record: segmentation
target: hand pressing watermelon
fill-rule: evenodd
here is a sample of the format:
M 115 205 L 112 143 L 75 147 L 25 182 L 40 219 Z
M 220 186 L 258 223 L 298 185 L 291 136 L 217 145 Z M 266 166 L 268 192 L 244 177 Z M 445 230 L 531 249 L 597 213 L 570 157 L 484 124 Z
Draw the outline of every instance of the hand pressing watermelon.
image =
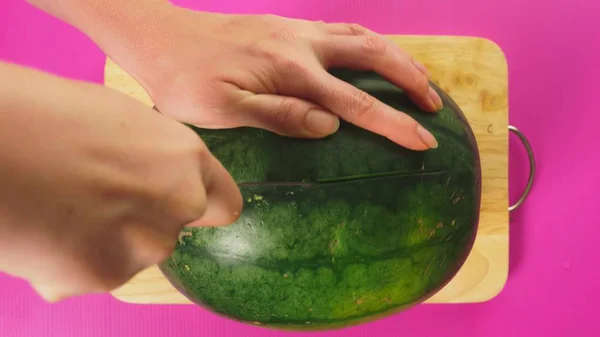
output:
M 181 121 L 205 128 L 228 128 L 253 125 L 282 135 L 307 138 L 319 138 L 334 133 L 341 119 L 386 137 L 402 146 L 417 150 L 435 149 L 437 142 L 429 131 L 404 112 L 390 107 L 362 91 L 329 74 L 327 70 L 333 68 L 354 68 L 375 71 L 406 91 L 425 113 L 435 111 L 443 107 L 440 98 L 428 83 L 427 70 L 399 47 L 384 37 L 356 24 L 314 22 L 271 15 L 235 15 L 200 12 L 172 5 L 166 0 L 100 1 L 78 0 L 59 2 L 44 0 L 29 0 L 82 30 L 144 87 L 160 111 Z

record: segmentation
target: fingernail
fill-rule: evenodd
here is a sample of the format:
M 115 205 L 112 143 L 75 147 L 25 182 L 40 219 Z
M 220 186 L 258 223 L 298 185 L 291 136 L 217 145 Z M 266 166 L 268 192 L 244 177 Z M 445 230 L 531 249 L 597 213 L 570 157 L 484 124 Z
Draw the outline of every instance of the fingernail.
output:
M 426 144 L 429 148 L 434 149 L 438 147 L 438 143 L 434 136 L 427 130 L 423 128 L 420 124 L 417 128 L 417 133 L 424 144 Z
M 338 130 L 339 124 L 339 119 L 331 113 L 325 111 L 313 109 L 309 111 L 306 117 L 306 126 L 309 131 L 313 133 L 320 134 L 329 134 L 334 132 Z
M 437 92 L 431 87 L 429 87 L 429 95 L 433 105 L 438 110 L 443 108 L 443 104 L 441 99 Z

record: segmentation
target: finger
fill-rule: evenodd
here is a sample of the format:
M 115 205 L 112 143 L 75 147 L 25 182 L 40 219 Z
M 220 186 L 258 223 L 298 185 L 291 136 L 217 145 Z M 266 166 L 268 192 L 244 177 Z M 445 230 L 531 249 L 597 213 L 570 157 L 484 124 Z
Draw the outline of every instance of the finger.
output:
M 427 74 L 423 71 L 424 66 L 415 64 L 413 58 L 402 54 L 385 38 L 378 35 L 368 35 L 361 36 L 331 36 L 327 39 L 320 42 L 316 42 L 319 53 L 324 61 L 326 68 L 333 67 L 341 67 L 375 71 L 399 87 L 405 90 L 410 97 L 423 109 L 427 111 L 435 111 L 442 108 L 442 102 L 437 92 L 430 87 Z
M 425 66 L 406 53 L 396 44 L 392 41 L 358 24 L 350 23 L 332 23 L 324 26 L 326 33 L 335 35 L 348 36 L 373 36 L 376 38 L 381 38 L 389 45 L 391 52 L 399 54 L 397 57 L 403 57 L 410 63 L 429 80 L 431 74 Z M 425 110 L 434 110 L 441 109 L 443 105 L 439 95 L 431 88 L 427 88 L 427 96 L 407 90 L 407 94 L 418 104 Z M 388 73 L 375 68 L 371 66 L 363 66 L 362 68 L 375 71 L 379 73 L 398 86 L 407 89 L 393 77 L 388 75 Z M 359 65 L 354 67 L 361 68 Z M 361 54 L 359 58 L 363 56 Z
M 219 161 L 207 150 L 202 154 L 201 163 L 201 170 L 200 174 L 206 195 L 205 210 L 202 216 L 188 225 L 191 226 L 221 226 L 228 225 L 236 221 L 240 215 L 242 210 L 242 199 L 241 194 L 237 185 L 229 173 Z
M 256 95 L 252 94 L 241 100 L 237 109 L 244 112 L 245 116 L 249 119 L 246 123 L 248 125 L 266 129 L 278 134 L 290 137 L 313 138 L 321 138 L 333 133 L 339 128 L 339 118 L 334 114 L 314 104 L 298 98 L 276 95 L 262 94 Z
M 358 24 L 344 23 L 332 23 L 330 24 L 326 24 L 324 29 L 326 33 L 334 35 L 364 36 L 371 35 L 380 35 Z M 394 49 L 402 55 L 410 59 L 414 66 L 425 75 L 429 80 L 430 76 L 431 78 L 430 73 L 426 67 L 421 63 L 413 58 L 405 52 L 396 44 L 392 41 L 388 39 L 385 39 L 390 43 L 392 48 Z
M 424 150 L 438 147 L 434 136 L 411 117 L 384 104 L 370 95 L 348 83 L 325 72 L 323 76 L 316 75 L 314 80 L 311 84 L 310 92 L 305 93 L 313 100 L 344 119 L 358 126 L 384 136 L 401 145 L 414 150 Z

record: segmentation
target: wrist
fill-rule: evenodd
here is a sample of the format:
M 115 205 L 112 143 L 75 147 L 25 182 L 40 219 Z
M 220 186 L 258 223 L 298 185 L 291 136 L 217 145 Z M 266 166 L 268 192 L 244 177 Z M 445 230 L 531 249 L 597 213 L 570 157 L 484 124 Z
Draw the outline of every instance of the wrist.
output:
M 51 15 L 71 25 L 86 35 L 108 56 L 129 72 L 139 73 L 138 68 L 145 68 L 144 64 L 152 64 L 156 62 L 160 54 L 161 45 L 172 26 L 173 17 L 178 8 L 167 0 L 63 0 L 59 1 L 49 0 L 27 0 L 33 5 Z

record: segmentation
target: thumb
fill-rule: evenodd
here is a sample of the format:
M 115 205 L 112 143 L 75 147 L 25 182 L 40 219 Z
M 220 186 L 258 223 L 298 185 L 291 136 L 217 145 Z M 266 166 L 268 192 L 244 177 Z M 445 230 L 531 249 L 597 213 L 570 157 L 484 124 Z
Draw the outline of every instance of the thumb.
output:
M 339 118 L 334 114 L 312 103 L 297 98 L 284 96 L 265 94 L 258 94 L 256 95 L 250 95 L 241 100 L 239 108 L 244 113 L 244 119 L 248 119 L 246 123 L 250 125 L 268 130 L 278 134 L 291 137 L 312 138 L 319 138 L 327 136 L 337 131 L 339 124 Z

